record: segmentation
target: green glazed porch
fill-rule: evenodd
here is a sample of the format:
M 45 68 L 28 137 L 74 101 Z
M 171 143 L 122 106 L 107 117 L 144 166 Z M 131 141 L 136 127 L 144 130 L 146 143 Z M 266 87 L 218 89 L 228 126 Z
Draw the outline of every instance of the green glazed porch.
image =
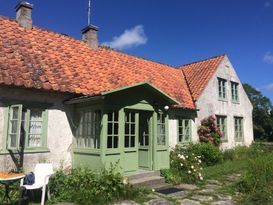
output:
M 169 167 L 169 150 L 168 127 L 168 112 L 165 108 L 171 105 L 176 104 L 175 100 L 148 83 L 142 83 L 129 87 L 127 87 L 109 92 L 105 92 L 102 96 L 76 99 L 67 102 L 73 112 L 71 125 L 74 134 L 73 145 L 73 168 L 82 167 L 86 167 L 95 170 L 99 170 L 117 162 L 123 173 L 131 173 L 146 170 L 157 170 Z

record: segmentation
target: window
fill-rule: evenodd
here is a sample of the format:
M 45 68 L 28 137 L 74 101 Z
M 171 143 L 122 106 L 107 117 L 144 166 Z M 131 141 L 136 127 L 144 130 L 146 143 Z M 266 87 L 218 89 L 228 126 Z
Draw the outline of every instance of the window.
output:
M 29 108 L 22 105 L 13 105 L 9 107 L 8 131 L 7 136 L 7 149 L 18 149 L 19 147 L 32 148 L 46 147 L 46 126 L 45 128 L 46 122 L 46 111 L 42 109 L 38 108 Z
M 243 140 L 243 118 L 241 117 L 234 117 L 234 121 L 235 137 L 235 141 L 238 142 L 242 142 Z
M 78 124 L 75 135 L 76 137 L 76 144 L 78 148 L 86 148 L 99 149 L 100 147 L 100 140 L 101 120 L 101 111 L 99 110 L 79 110 L 76 115 L 78 122 Z
M 136 133 L 136 113 L 132 112 L 126 112 L 125 115 L 125 135 L 124 142 L 125 148 L 130 148 L 135 147 Z
M 227 96 L 226 95 L 226 83 L 227 81 L 223 79 L 219 78 L 218 79 L 218 93 L 219 99 L 221 99 L 226 100 Z
M 160 113 L 156 116 L 158 116 L 157 119 L 157 124 L 158 130 L 157 128 L 158 133 L 156 134 L 158 134 L 157 139 L 157 144 L 160 145 L 164 145 L 166 144 L 166 140 L 165 125 L 165 115 L 161 113 Z
M 227 130 L 226 123 L 227 125 L 226 120 L 227 120 L 226 116 L 216 116 L 217 126 L 219 130 L 222 134 L 223 135 L 222 137 L 222 141 L 228 141 L 227 132 Z
M 187 119 L 179 119 L 178 122 L 178 142 L 181 143 L 187 143 L 191 141 L 191 120 Z
M 239 84 L 234 82 L 231 82 L 231 87 L 232 101 L 235 102 L 239 102 L 239 98 L 238 91 Z
M 118 118 L 118 112 L 112 112 L 107 114 L 108 118 L 107 131 L 107 148 L 118 148 L 118 131 L 119 127 Z

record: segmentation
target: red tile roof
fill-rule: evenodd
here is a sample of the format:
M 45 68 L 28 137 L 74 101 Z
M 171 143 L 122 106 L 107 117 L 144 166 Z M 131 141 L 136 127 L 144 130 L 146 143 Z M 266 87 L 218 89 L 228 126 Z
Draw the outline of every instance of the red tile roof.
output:
M 206 86 L 209 81 L 222 61 L 224 59 L 225 55 L 221 55 L 219 56 L 213 57 L 209 59 L 204 60 L 189 64 L 179 67 L 180 70 L 182 70 L 185 76 L 193 98 L 195 100 L 197 100 Z
M 88 47 L 85 43 L 67 36 L 62 35 L 35 27 L 30 30 L 26 30 L 18 25 L 16 21 L 0 16 L 0 84 L 20 86 L 31 88 L 73 93 L 91 96 L 98 95 L 104 92 L 116 89 L 121 87 L 133 85 L 142 82 L 147 81 L 179 102 L 179 107 L 196 109 L 188 88 L 182 71 L 166 65 L 161 64 L 105 48 L 100 48 L 96 51 Z

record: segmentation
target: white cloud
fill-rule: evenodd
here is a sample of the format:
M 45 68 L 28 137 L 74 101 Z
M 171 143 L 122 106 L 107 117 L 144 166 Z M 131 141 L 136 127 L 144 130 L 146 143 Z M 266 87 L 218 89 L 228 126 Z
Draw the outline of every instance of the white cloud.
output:
M 266 86 L 266 88 L 268 91 L 273 91 L 273 83 L 269 84 Z
M 266 9 L 267 8 L 270 7 L 272 2 L 270 1 L 266 1 L 265 4 Z
M 273 54 L 270 53 L 272 52 L 267 52 L 264 57 L 264 59 L 263 57 L 264 62 L 271 64 L 273 64 Z
M 143 25 L 138 25 L 128 30 L 126 30 L 119 36 L 115 36 L 112 41 L 102 43 L 102 45 L 109 46 L 112 48 L 120 50 L 129 49 L 127 48 L 137 47 L 137 46 L 146 44 L 148 39 L 147 38 L 145 34 Z

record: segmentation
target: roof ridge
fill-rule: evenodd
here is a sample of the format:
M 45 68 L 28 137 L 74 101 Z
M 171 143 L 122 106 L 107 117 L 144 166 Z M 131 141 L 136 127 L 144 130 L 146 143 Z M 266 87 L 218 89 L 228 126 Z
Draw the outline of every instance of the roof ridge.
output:
M 165 66 L 169 66 L 168 67 L 176 69 L 176 67 L 172 65 L 164 63 L 154 60 L 142 57 L 132 54 L 127 53 L 123 51 L 114 49 L 110 47 L 101 46 L 100 44 L 100 48 L 104 49 L 105 50 L 109 50 L 119 53 L 129 56 L 134 57 L 138 59 L 139 59 L 152 62 L 155 63 Z
M 36 29 L 43 30 L 41 31 L 46 31 L 53 34 L 63 36 L 63 37 L 68 38 L 75 41 L 82 42 L 81 40 L 67 34 L 61 33 L 56 32 L 58 31 L 49 30 L 51 29 L 44 28 L 37 26 L 33 25 L 32 27 Z M 12 18 L 6 16 L 0 15 L 0 19 L 1 17 L 7 20 L 12 21 L 16 23 L 17 23 L 16 19 L 12 19 Z
M 215 56 L 200 60 L 192 62 L 187 64 L 181 65 L 175 68 L 181 68 L 185 66 L 188 66 L 194 64 L 203 62 L 215 59 L 216 58 L 223 57 L 227 55 L 228 54 L 223 53 L 225 54 L 220 54 Z

